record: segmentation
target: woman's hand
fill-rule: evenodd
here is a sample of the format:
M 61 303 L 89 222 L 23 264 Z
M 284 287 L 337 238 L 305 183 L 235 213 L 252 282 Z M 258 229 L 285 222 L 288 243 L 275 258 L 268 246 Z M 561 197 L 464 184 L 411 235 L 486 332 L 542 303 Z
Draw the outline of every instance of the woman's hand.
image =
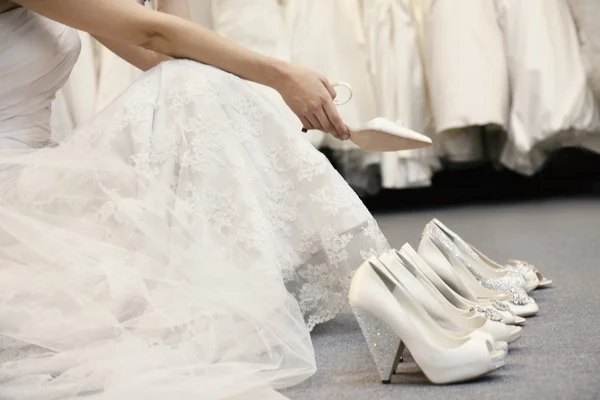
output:
M 329 133 L 341 140 L 349 139 L 349 133 L 333 102 L 336 96 L 336 92 L 326 78 L 307 68 L 288 64 L 282 78 L 273 86 L 281 95 L 288 106 L 300 119 L 305 129 L 318 129 Z

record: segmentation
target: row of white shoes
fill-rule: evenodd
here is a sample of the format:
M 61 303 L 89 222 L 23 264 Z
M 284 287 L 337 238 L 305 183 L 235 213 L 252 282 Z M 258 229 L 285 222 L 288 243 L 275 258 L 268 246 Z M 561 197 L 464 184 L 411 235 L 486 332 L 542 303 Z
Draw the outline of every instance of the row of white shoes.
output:
M 435 219 L 426 225 L 417 252 L 407 243 L 400 249 L 368 260 L 355 272 L 350 289 L 350 301 L 378 368 L 382 382 L 389 383 L 394 374 L 412 370 L 405 365 L 420 369 L 432 383 L 441 384 L 471 380 L 489 373 L 503 366 L 508 352 L 508 345 L 520 337 L 525 318 L 536 314 L 540 308 L 527 292 L 553 284 L 531 264 L 512 260 L 505 266 L 496 263 L 462 239 L 439 221 Z M 413 359 L 414 363 L 399 363 L 409 357 Z

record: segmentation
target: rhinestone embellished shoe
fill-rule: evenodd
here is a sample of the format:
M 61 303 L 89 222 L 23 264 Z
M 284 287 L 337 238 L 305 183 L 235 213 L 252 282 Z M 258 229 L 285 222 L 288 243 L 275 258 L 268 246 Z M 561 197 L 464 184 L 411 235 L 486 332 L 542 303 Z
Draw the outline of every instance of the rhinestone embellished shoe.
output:
M 525 323 L 525 319 L 516 315 L 510 311 L 509 306 L 500 301 L 487 299 L 483 300 L 478 299 L 473 296 L 469 299 L 465 298 L 449 287 L 425 261 L 410 247 L 404 249 L 412 258 L 412 260 L 421 260 L 424 262 L 415 262 L 414 264 L 422 275 L 426 277 L 444 297 L 448 301 L 455 307 L 460 310 L 464 317 L 469 317 L 476 315 L 484 316 L 492 321 L 501 322 L 508 325 L 521 325 Z
M 505 364 L 506 352 L 495 350 L 494 341 L 490 335 L 462 336 L 449 334 L 435 322 L 418 302 L 409 294 L 404 285 L 395 279 L 388 269 L 366 261 L 356 272 L 351 282 L 349 297 L 350 303 L 353 307 L 380 373 L 382 382 L 390 382 L 406 345 L 416 363 L 431 382 L 437 384 L 444 384 L 471 380 L 491 372 Z M 380 329 L 382 321 L 387 327 Z
M 524 261 L 516 260 L 509 260 L 509 265 L 506 266 L 506 268 L 520 273 L 524 276 L 529 276 L 534 275 L 537 281 L 536 288 L 545 288 L 553 284 L 553 280 L 547 278 L 543 276 L 541 272 L 534 266 Z
M 384 264 L 397 280 L 401 281 L 413 297 L 423 306 L 433 319 L 446 329 L 464 334 L 479 330 L 491 335 L 495 341 L 511 343 L 520 337 L 522 328 L 515 326 L 509 326 L 499 321 L 495 321 L 479 313 L 472 312 L 468 315 L 448 301 L 416 265 L 426 263 L 409 244 L 405 244 L 400 250 L 395 250 L 380 257 L 379 261 Z
M 417 149 L 427 147 L 432 144 L 431 138 L 407 128 L 403 125 L 401 121 L 394 122 L 384 118 L 379 117 L 371 120 L 359 127 L 347 127 L 350 135 L 349 139 L 356 145 L 364 150 L 380 152 L 393 152 L 402 150 Z M 338 100 L 339 96 L 333 101 L 337 105 L 342 105 L 348 103 L 352 98 L 352 88 L 348 83 L 342 82 L 332 83 L 333 88 L 344 87 L 349 93 L 349 97 L 343 101 Z
M 494 349 L 508 354 L 508 343 L 517 340 L 521 335 L 522 328 L 515 326 L 509 326 L 501 322 L 489 320 L 484 314 L 472 311 L 467 315 L 463 314 L 462 310 L 454 306 L 449 302 L 443 296 L 416 267 L 410 265 L 408 260 L 400 254 L 409 248 L 417 258 L 418 254 L 406 243 L 400 251 L 393 251 L 378 258 L 373 257 L 369 261 L 381 268 L 387 268 L 389 272 L 393 274 L 395 279 L 401 282 L 410 293 L 426 310 L 429 314 L 441 327 L 446 329 L 448 334 L 462 336 L 479 336 L 485 339 L 489 334 L 494 340 Z M 396 369 L 396 375 L 422 372 L 407 349 L 405 348 L 401 361 Z
M 466 256 L 472 259 L 475 267 L 479 266 L 483 267 L 480 272 L 490 277 L 506 276 L 510 274 L 514 274 L 522 276 L 526 283 L 526 288 L 528 292 L 538 288 L 549 286 L 553 282 L 543 277 L 541 273 L 532 265 L 522 261 L 510 260 L 508 266 L 503 266 L 497 263 L 470 244 L 465 241 L 458 235 L 437 219 L 430 221 L 445 232 L 449 237 Z
M 473 268 L 469 266 L 469 262 L 463 254 L 435 224 L 429 222 L 425 229 L 419 247 L 419 254 L 435 271 L 445 282 L 449 286 L 459 294 L 467 299 L 479 302 L 496 300 L 500 301 L 508 300 L 504 302 L 514 314 L 523 317 L 532 316 L 538 312 L 539 308 L 533 299 L 528 296 L 525 289 L 517 283 L 506 278 L 494 280 L 486 279 L 473 272 Z
M 439 226 L 434 220 L 427 225 L 425 229 L 427 235 L 433 236 L 440 243 L 449 251 L 457 255 L 457 257 L 468 270 L 482 285 L 488 289 L 507 293 L 511 291 L 517 291 L 526 290 L 527 286 L 526 280 L 520 273 L 506 270 L 502 271 L 492 269 L 458 236 Z

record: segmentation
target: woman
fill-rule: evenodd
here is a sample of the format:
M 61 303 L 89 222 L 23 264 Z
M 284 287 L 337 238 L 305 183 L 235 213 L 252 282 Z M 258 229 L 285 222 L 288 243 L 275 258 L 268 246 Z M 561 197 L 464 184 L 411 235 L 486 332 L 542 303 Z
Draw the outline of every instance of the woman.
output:
M 351 274 L 364 258 L 389 248 L 369 212 L 322 155 L 299 135 L 299 127 L 289 126 L 243 79 L 276 88 L 307 129 L 323 129 L 344 140 L 349 134 L 331 101 L 335 93 L 326 79 L 309 70 L 256 54 L 177 16 L 156 12 L 133 2 L 118 0 L 18 0 L 0 3 L 0 137 L 0 399 L 61 399 L 65 398 L 146 399 L 281 398 L 273 389 L 296 384 L 314 373 L 315 365 L 309 329 L 334 317 L 346 303 L 346 287 Z M 56 147 L 49 141 L 50 103 L 76 61 L 79 45 L 76 32 L 67 26 L 90 32 L 111 49 L 146 72 L 112 104 Z M 186 17 L 187 9 L 183 2 L 166 2 L 164 10 Z

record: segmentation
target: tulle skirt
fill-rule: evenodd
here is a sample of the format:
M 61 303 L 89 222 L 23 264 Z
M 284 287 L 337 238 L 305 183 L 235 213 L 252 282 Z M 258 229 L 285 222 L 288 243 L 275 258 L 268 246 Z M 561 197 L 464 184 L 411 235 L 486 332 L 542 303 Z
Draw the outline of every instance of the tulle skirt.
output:
M 276 114 L 276 109 L 242 80 L 223 71 L 191 61 L 180 60 L 163 63 L 147 72 L 106 109 L 57 146 L 36 150 L 2 150 L 0 167 L 0 399 L 37 399 L 92 398 L 117 400 L 154 399 L 281 398 L 275 389 L 299 383 L 316 371 L 309 331 L 314 325 L 333 318 L 346 304 L 347 287 L 353 271 L 365 257 L 388 250 L 388 245 L 369 212 L 320 152 Z

